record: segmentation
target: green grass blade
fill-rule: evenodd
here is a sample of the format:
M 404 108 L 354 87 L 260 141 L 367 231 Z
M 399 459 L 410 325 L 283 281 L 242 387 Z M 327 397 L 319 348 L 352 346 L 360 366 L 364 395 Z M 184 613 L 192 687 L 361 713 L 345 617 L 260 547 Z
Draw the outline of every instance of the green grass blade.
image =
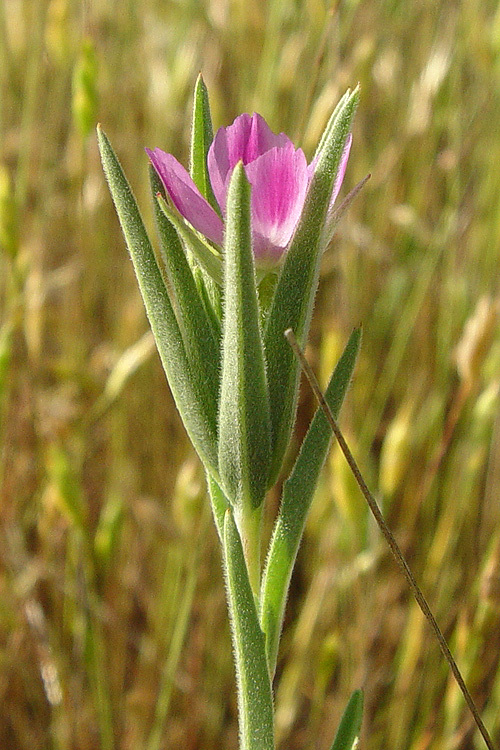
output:
M 266 647 L 270 672 L 275 673 L 280 634 L 289 585 L 296 556 L 302 536 L 308 511 L 313 498 L 318 479 L 329 449 L 332 435 L 331 429 L 322 410 L 318 408 L 305 437 L 295 464 L 290 475 L 284 484 L 282 502 L 271 541 L 263 578 L 261 593 L 261 626 L 266 635 Z M 361 329 L 354 329 L 325 392 L 325 399 L 337 418 L 351 379 L 361 341 Z
M 300 367 L 283 335 L 285 329 L 292 328 L 300 346 L 304 346 L 307 337 L 318 280 L 322 246 L 321 241 L 334 182 L 346 139 L 349 133 L 359 97 L 357 89 L 348 98 L 338 113 L 333 126 L 327 125 L 328 133 L 324 141 L 299 224 L 287 253 L 268 317 L 265 333 L 265 344 L 272 428 L 272 464 L 270 474 L 270 486 L 274 483 L 279 473 L 294 424 Z
M 227 511 L 224 520 L 224 557 L 227 586 L 228 604 L 231 622 L 238 691 L 240 742 L 240 750 L 274 750 L 273 707 L 271 685 L 267 665 L 264 636 L 260 628 L 252 590 L 250 584 L 241 542 L 231 511 Z
M 363 694 L 361 690 L 355 690 L 352 695 L 344 712 L 334 741 L 331 750 L 353 750 L 358 746 L 363 714 Z
M 164 369 L 173 395 L 187 431 L 203 463 L 217 474 L 217 428 L 204 401 L 205 396 L 200 391 L 196 379 L 192 373 L 176 317 L 133 194 L 117 158 L 104 132 L 99 126 L 97 131 L 100 151 L 104 169 L 129 251 L 131 256 L 148 317 Z

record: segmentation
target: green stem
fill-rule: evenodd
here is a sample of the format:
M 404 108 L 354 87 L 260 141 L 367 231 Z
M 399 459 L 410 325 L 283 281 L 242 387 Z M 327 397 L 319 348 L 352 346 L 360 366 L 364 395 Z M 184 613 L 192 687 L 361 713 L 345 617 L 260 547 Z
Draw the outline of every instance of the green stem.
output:
M 235 507 L 234 512 L 235 520 L 240 536 L 248 572 L 249 580 L 256 603 L 258 603 L 260 592 L 261 568 L 261 536 L 262 504 L 257 508 L 251 508 L 248 504 L 244 504 L 240 507 Z
M 231 623 L 238 693 L 240 750 L 274 750 L 273 704 L 271 683 L 267 663 L 264 635 L 260 627 L 254 596 L 250 583 L 241 540 L 232 512 L 228 509 L 225 514 L 223 534 L 224 544 L 224 566 L 226 575 L 228 606 Z

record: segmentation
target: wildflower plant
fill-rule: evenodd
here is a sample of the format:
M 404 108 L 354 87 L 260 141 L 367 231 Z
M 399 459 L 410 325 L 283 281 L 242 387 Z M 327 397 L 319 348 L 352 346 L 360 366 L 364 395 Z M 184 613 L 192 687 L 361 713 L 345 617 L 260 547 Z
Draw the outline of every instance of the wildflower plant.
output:
M 189 173 L 173 156 L 158 149 L 148 150 L 159 243 L 158 256 L 148 236 L 130 187 L 105 133 L 98 128 L 98 139 L 104 168 L 167 378 L 183 423 L 205 469 L 213 513 L 221 545 L 236 669 L 241 750 L 274 750 L 272 686 L 289 583 L 308 512 L 332 436 L 331 427 L 321 408 L 315 414 L 296 460 L 284 482 L 281 503 L 263 566 L 261 544 L 261 519 L 266 496 L 280 475 L 293 430 L 301 368 L 283 333 L 291 327 L 301 347 L 307 340 L 323 250 L 331 239 L 339 213 L 333 206 L 342 182 L 351 146 L 351 127 L 358 100 L 358 90 L 344 94 L 327 125 L 311 164 L 284 134 L 275 135 L 260 115 L 240 115 L 232 125 L 213 134 L 207 91 L 200 76 L 195 88 L 190 169 Z M 338 414 L 353 371 L 360 343 L 360 330 L 354 330 L 326 389 L 325 398 L 335 418 Z M 353 692 L 331 750 L 351 750 L 360 731 L 363 695 Z

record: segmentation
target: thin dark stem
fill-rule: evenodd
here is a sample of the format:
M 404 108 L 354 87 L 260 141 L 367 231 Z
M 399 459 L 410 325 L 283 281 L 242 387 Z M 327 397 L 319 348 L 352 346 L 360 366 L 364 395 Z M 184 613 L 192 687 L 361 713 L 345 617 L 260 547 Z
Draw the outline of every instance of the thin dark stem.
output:
M 495 750 L 493 743 L 451 652 L 444 636 L 392 533 L 389 528 L 375 499 L 365 482 L 354 458 L 343 436 L 323 395 L 313 372 L 297 342 L 292 329 L 288 329 L 284 334 L 293 350 L 328 421 L 359 487 L 363 494 L 376 521 L 396 560 L 401 568 L 419 606 L 431 627 L 439 643 L 442 653 L 447 661 L 488 749 Z

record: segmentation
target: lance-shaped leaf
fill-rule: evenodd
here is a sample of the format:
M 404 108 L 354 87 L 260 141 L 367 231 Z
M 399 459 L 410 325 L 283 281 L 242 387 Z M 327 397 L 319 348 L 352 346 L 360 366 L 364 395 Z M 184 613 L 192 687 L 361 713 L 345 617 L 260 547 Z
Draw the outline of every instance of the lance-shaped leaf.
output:
M 231 507 L 229 502 L 219 485 L 207 471 L 206 478 L 214 519 L 222 548 L 224 547 L 224 522 L 226 511 L 228 511 Z
M 361 690 L 355 690 L 352 695 L 344 712 L 334 741 L 331 750 L 355 750 L 358 745 L 361 728 L 363 713 L 363 694 Z
M 211 422 L 217 423 L 219 387 L 220 341 L 214 333 L 213 325 L 198 291 L 192 271 L 176 231 L 173 226 L 161 210 L 157 200 L 154 200 L 155 215 L 160 242 L 161 254 L 168 276 L 186 352 L 192 372 L 196 374 L 207 411 L 210 415 Z M 150 178 L 154 197 L 163 187 L 154 169 L 150 167 Z
M 133 194 L 119 162 L 104 132 L 98 127 L 98 140 L 103 166 L 134 268 L 158 350 L 173 395 L 187 431 L 203 463 L 217 476 L 217 426 L 213 419 L 211 407 L 207 407 L 206 394 L 200 387 L 200 376 L 192 371 L 175 314 Z
M 207 200 L 220 216 L 220 210 L 212 189 L 207 167 L 207 154 L 213 139 L 213 130 L 209 105 L 208 92 L 202 77 L 200 73 L 196 82 L 194 97 L 192 126 L 191 143 L 190 174 L 200 192 Z
M 348 89 L 338 102 L 327 123 L 316 149 L 313 160 L 317 160 L 323 148 L 328 137 L 334 128 L 339 114 L 345 106 L 350 96 L 350 92 Z
M 269 483 L 271 487 L 279 474 L 294 424 L 299 378 L 299 365 L 283 335 L 286 328 L 292 328 L 300 346 L 304 345 L 307 336 L 318 280 L 322 246 L 321 242 L 335 179 L 346 141 L 348 137 L 359 97 L 357 89 L 344 100 L 332 124 L 327 126 L 327 133 L 321 148 L 302 214 L 286 256 L 267 321 L 264 338 L 266 355 L 272 430 L 272 460 Z
M 223 282 L 223 264 L 220 255 L 204 240 L 174 211 L 170 207 L 166 202 L 162 195 L 158 194 L 157 198 L 162 211 L 174 227 L 190 252 L 192 252 L 198 262 L 203 269 L 215 282 L 221 286 Z
M 284 485 L 281 505 L 271 540 L 262 582 L 261 595 L 261 626 L 266 635 L 266 647 L 270 673 L 274 674 L 287 595 L 294 564 L 304 529 L 307 514 L 311 504 L 320 474 L 330 446 L 332 434 L 331 428 L 322 410 L 318 407 L 304 440 L 292 471 Z M 352 334 L 330 380 L 324 398 L 337 418 L 353 372 L 361 339 L 361 329 L 355 329 Z
M 222 311 L 222 302 L 221 295 L 217 294 L 215 298 L 207 291 L 207 284 L 208 280 L 201 267 L 197 265 L 192 268 L 193 274 L 197 288 L 208 318 L 214 335 L 219 344 L 219 351 L 220 349 Z M 220 288 L 215 285 L 220 292 Z
M 223 325 L 222 374 L 219 420 L 219 466 L 222 485 L 230 501 L 244 511 L 258 508 L 264 499 L 268 474 L 270 438 L 270 418 L 263 348 L 261 335 L 254 263 L 252 251 L 250 217 L 250 187 L 246 178 L 242 161 L 234 169 L 229 188 L 227 207 L 225 250 L 224 314 Z
M 200 73 L 196 83 L 194 95 L 191 141 L 190 168 L 191 177 L 202 195 L 209 203 L 219 216 L 221 216 L 220 208 L 214 195 L 207 166 L 207 155 L 213 140 L 213 130 L 209 103 L 208 92 L 202 77 Z M 221 288 L 208 273 L 204 272 L 197 277 L 197 282 L 200 289 L 200 293 L 216 315 L 221 305 Z
M 227 584 L 228 606 L 230 615 L 237 679 L 240 734 L 240 750 L 274 750 L 272 690 L 266 660 L 264 636 L 260 628 L 252 590 L 250 584 L 240 537 L 232 513 L 228 510 L 225 515 L 224 528 L 224 559 Z

